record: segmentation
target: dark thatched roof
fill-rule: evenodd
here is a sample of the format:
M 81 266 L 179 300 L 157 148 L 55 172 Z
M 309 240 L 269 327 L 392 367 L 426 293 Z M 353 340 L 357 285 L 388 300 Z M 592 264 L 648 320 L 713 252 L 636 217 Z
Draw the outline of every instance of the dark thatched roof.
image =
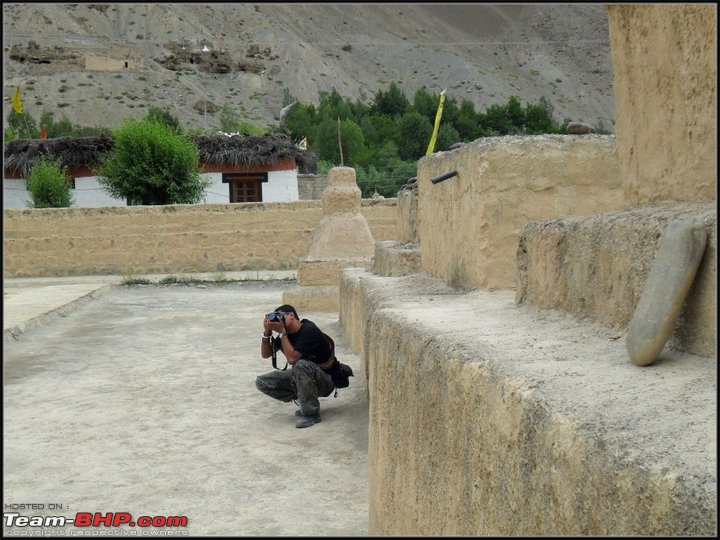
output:
M 220 134 L 208 136 L 201 135 L 189 137 L 199 149 L 199 159 L 201 163 L 214 163 L 221 164 L 253 166 L 273 164 L 286 159 L 293 159 L 301 170 L 311 160 L 312 154 L 297 147 L 286 135 L 280 134 L 229 136 Z
M 102 155 L 113 148 L 113 140 L 106 136 L 97 137 L 66 137 L 47 139 L 18 139 L 4 145 L 4 168 L 9 171 L 18 173 L 23 177 L 28 177 L 36 161 L 44 155 L 58 160 L 64 166 L 70 169 L 85 167 L 92 168 L 99 165 Z
M 296 147 L 287 136 L 280 134 L 257 135 L 244 135 L 228 137 L 224 135 L 200 136 L 191 136 L 190 140 L 198 147 L 200 163 L 211 163 L 221 165 L 244 165 L 249 167 L 272 164 L 287 159 L 293 159 L 301 170 L 313 165 L 315 157 L 312 153 Z M 10 172 L 17 173 L 23 177 L 28 177 L 36 160 L 45 155 L 59 160 L 62 164 L 70 169 L 85 167 L 92 169 L 99 165 L 103 154 L 112 149 L 113 140 L 105 135 L 97 137 L 66 137 L 50 139 L 22 139 L 9 142 L 4 146 L 4 169 Z

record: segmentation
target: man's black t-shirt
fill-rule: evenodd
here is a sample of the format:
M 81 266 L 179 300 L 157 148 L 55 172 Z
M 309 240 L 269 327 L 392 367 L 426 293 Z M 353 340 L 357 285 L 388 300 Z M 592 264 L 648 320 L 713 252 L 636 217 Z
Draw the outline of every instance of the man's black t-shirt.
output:
M 302 354 L 302 358 L 309 360 L 317 364 L 321 364 L 329 360 L 330 354 L 330 350 L 329 343 L 324 334 L 312 321 L 306 319 L 302 319 L 299 331 L 293 334 L 288 334 L 288 338 L 294 349 Z M 283 348 L 280 343 L 280 338 L 275 338 L 275 349 L 279 351 Z

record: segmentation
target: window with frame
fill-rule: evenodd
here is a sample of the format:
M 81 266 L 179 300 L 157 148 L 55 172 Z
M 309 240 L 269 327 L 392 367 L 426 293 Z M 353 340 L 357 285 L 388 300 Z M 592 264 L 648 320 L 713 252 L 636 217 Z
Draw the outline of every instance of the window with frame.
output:
M 229 200 L 231 203 L 252 202 L 262 202 L 262 183 L 267 181 L 267 173 L 228 173 L 223 175 L 223 183 L 229 183 Z

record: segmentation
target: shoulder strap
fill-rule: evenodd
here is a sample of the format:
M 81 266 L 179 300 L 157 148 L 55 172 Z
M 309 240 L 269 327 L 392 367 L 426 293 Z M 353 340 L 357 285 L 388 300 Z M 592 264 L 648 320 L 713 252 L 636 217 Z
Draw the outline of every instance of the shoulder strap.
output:
M 280 370 L 277 366 L 277 351 L 275 347 L 275 337 L 270 340 L 271 345 L 272 357 L 272 365 L 274 369 L 279 370 Z M 288 366 L 288 362 L 286 361 L 285 367 L 281 370 L 286 370 Z

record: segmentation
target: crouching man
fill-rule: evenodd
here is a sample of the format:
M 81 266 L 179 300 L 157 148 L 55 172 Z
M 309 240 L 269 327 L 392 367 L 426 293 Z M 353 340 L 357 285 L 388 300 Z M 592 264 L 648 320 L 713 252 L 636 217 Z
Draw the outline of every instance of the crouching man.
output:
M 274 371 L 257 377 L 256 386 L 262 392 L 283 402 L 297 400 L 299 407 L 296 424 L 297 428 L 309 427 L 321 421 L 319 397 L 328 397 L 336 388 L 331 375 L 322 368 L 334 364 L 333 345 L 326 336 L 312 321 L 305 319 L 300 320 L 294 307 L 290 305 L 281 305 L 274 312 L 264 315 L 261 354 L 263 358 L 273 357 Z M 275 361 L 276 351 L 282 352 L 292 369 L 277 369 Z M 273 331 L 278 332 L 279 336 L 273 338 Z

